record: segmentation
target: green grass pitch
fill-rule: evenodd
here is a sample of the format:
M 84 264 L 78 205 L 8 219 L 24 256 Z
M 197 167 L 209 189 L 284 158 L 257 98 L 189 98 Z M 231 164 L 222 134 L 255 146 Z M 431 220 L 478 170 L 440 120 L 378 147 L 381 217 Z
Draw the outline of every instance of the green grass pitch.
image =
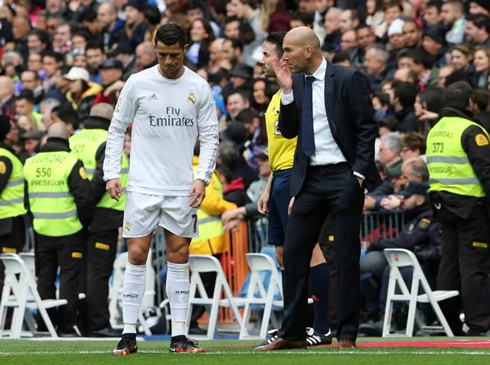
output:
M 490 364 L 490 349 L 473 349 L 411 348 L 359 348 L 349 351 L 341 351 L 336 347 L 315 348 L 304 350 L 268 353 L 259 353 L 253 352 L 253 346 L 257 341 L 206 341 L 200 342 L 207 352 L 203 354 L 172 354 L 168 352 L 169 343 L 162 341 L 139 341 L 139 350 L 137 354 L 129 356 L 113 356 L 112 351 L 117 341 L 48 341 L 0 340 L 0 365 L 68 365 L 77 364 L 90 365 L 94 364 L 109 365 L 113 364 L 150 365 L 178 364 L 193 365 L 217 364 L 222 365 L 246 365 L 265 364 L 284 365 L 317 364 L 354 365 L 359 364 L 402 365 L 415 364 L 419 365 L 426 364 L 435 365 Z M 370 341 L 368 338 L 359 341 Z M 415 341 L 423 338 L 414 338 Z

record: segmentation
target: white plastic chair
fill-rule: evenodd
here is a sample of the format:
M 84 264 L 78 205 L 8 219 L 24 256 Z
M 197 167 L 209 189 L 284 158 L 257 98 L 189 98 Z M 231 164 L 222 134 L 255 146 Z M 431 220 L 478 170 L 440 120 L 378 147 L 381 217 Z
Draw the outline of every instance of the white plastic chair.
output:
M 277 287 L 282 298 L 283 294 L 280 275 L 274 262 L 271 257 L 265 254 L 255 253 L 247 253 L 246 257 L 250 270 L 250 279 L 246 299 L 245 307 L 243 315 L 243 326 L 242 324 L 239 339 L 262 339 L 266 337 L 273 306 L 283 308 L 284 304 L 282 300 L 274 300 L 274 296 Z M 250 319 L 251 305 L 259 305 L 264 307 L 260 331 L 258 336 L 248 334 L 248 327 Z M 265 289 L 260 273 L 268 270 L 271 274 L 268 288 Z M 256 297 L 258 288 L 259 297 Z
M 119 255 L 116 259 L 114 265 L 114 273 L 112 285 L 109 292 L 109 301 L 110 321 L 112 328 L 123 328 L 122 319 L 122 300 L 124 280 L 124 274 L 128 258 L 128 253 L 126 252 Z M 149 337 L 152 333 L 146 320 L 144 313 L 154 310 L 159 316 L 161 312 L 159 308 L 154 306 L 154 301 L 156 293 L 155 288 L 155 272 L 152 266 L 151 256 L 152 254 L 150 249 L 148 256 L 146 266 L 147 270 L 146 275 L 146 287 L 142 302 L 141 308 L 139 314 L 138 319 L 146 336 L 147 334 Z
M 2 260 L 5 266 L 5 279 L 0 306 L 0 336 L 6 334 L 11 338 L 19 338 L 23 335 L 22 328 L 24 320 L 31 332 L 35 332 L 35 324 L 30 309 L 37 309 L 44 321 L 51 337 L 57 338 L 58 336 L 46 310 L 47 309 L 67 304 L 67 300 L 54 300 L 52 299 L 42 300 L 37 290 L 36 282 L 30 268 L 26 264 L 18 255 L 0 255 L 0 260 Z M 8 308 L 15 308 L 10 331 L 6 331 L 4 327 Z
M 430 303 L 435 311 L 437 317 L 448 337 L 453 337 L 453 333 L 447 322 L 438 302 L 447 299 L 458 296 L 459 292 L 455 290 L 451 291 L 432 291 L 419 263 L 414 253 L 405 249 L 385 249 L 384 254 L 390 266 L 390 273 L 388 291 L 383 329 L 383 337 L 412 337 L 413 333 L 417 303 Z M 393 310 L 393 301 L 405 301 L 409 302 L 409 310 L 406 330 L 405 334 L 390 334 L 391 319 Z M 400 267 L 413 267 L 413 275 L 411 289 L 410 292 L 399 270 Z M 418 291 L 420 284 L 426 294 L 418 295 Z M 397 283 L 402 293 L 403 294 L 395 294 Z
M 188 336 L 193 305 L 202 305 L 206 306 L 209 312 L 209 320 L 207 336 L 193 336 L 198 339 L 207 340 L 212 340 L 216 331 L 219 307 L 231 307 L 235 317 L 241 329 L 242 326 L 242 318 L 238 309 L 239 306 L 244 306 L 245 302 L 245 298 L 235 298 L 232 293 L 227 281 L 219 260 L 212 256 L 200 255 L 190 255 L 189 262 L 191 273 L 191 278 L 189 298 L 189 308 L 186 323 L 185 334 Z M 213 297 L 209 299 L 199 273 L 206 273 L 208 272 L 214 272 L 217 274 Z M 225 295 L 226 299 L 220 299 L 223 291 Z M 200 298 L 195 297 L 198 291 Z

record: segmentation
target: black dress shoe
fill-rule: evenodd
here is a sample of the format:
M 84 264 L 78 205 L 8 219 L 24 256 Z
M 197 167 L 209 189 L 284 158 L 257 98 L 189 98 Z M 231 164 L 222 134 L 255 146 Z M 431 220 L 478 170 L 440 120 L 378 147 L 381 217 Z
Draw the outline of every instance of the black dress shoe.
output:
M 102 329 L 94 331 L 89 331 L 89 337 L 99 338 L 120 337 L 121 337 L 122 332 L 123 331 L 114 329 L 110 326 L 109 326 Z
M 307 349 L 307 341 L 291 341 L 283 339 L 279 337 L 276 340 L 270 343 L 266 343 L 269 341 L 265 341 L 257 346 L 254 351 L 260 351 L 264 352 L 269 351 L 286 350 L 293 349 Z

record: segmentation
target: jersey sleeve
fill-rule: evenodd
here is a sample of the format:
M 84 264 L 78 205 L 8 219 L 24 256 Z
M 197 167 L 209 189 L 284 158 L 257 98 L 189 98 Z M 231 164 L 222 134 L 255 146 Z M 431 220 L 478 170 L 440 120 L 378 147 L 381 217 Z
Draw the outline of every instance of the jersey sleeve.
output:
M 104 180 L 106 181 L 117 178 L 120 178 L 121 162 L 121 155 L 123 151 L 126 130 L 134 119 L 138 107 L 137 103 L 135 82 L 133 77 L 130 77 L 123 88 L 116 105 L 111 123 L 108 132 L 105 154 L 105 158 L 103 167 L 104 173 Z
M 199 163 L 197 171 L 196 178 L 204 181 L 207 186 L 209 183 L 215 168 L 219 141 L 219 136 L 218 121 L 215 103 L 210 89 L 207 85 L 204 89 L 204 95 L 200 104 L 199 107 L 197 119 L 197 126 L 199 135 L 200 147 Z

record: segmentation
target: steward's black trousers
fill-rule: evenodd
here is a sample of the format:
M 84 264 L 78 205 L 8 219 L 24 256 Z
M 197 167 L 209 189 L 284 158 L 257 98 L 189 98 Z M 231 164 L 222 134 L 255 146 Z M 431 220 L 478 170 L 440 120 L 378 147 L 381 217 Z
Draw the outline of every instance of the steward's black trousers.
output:
M 78 300 L 79 288 L 79 276 L 83 255 L 83 241 L 81 231 L 72 235 L 57 237 L 52 237 L 36 234 L 35 253 L 36 266 L 37 286 L 41 299 L 56 299 L 56 288 L 55 283 L 59 266 L 60 270 L 59 279 L 60 280 L 59 299 L 66 299 L 68 304 L 48 311 L 54 323 L 63 331 L 70 331 L 77 322 L 77 318 L 76 309 Z
M 309 166 L 302 189 L 295 199 L 287 230 L 284 251 L 285 280 L 284 301 L 284 320 L 280 333 L 280 337 L 291 341 L 306 340 L 308 286 L 312 252 L 317 241 L 323 224 L 329 213 L 331 226 L 328 230 L 331 234 L 327 239 L 334 243 L 339 282 L 337 338 L 355 340 L 357 336 L 360 304 L 360 276 L 359 269 L 360 247 L 360 227 L 365 194 L 347 162 L 334 165 L 320 166 Z

